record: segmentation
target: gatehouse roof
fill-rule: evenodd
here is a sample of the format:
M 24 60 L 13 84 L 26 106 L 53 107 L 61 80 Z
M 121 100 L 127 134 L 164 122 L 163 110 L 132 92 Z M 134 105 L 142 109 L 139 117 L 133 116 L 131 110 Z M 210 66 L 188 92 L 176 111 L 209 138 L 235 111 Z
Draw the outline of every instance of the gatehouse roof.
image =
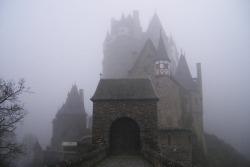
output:
M 150 79 L 144 78 L 129 78 L 125 79 L 101 79 L 93 96 L 91 99 L 93 101 L 97 101 L 116 100 L 158 100 L 158 98 L 154 90 Z

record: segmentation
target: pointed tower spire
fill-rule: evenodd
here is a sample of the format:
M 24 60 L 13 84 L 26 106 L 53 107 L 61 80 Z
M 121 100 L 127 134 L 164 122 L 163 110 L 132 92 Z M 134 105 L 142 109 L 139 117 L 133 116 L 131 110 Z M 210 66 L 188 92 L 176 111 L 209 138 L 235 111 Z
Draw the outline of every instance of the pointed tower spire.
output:
M 154 15 L 151 20 L 147 29 L 147 32 L 156 31 L 160 31 L 158 30 L 162 29 L 162 25 L 158 16 L 156 12 L 155 11 Z
M 147 38 L 150 38 L 154 44 L 157 49 L 157 46 L 160 36 L 164 39 L 165 42 L 169 41 L 168 40 L 168 38 L 161 23 L 159 18 L 156 12 L 155 13 L 150 22 L 147 29 L 146 34 Z M 159 33 L 160 29 L 161 31 L 161 36 Z
M 157 58 L 155 59 L 160 60 L 168 60 L 166 61 L 170 62 L 170 60 L 167 54 L 167 53 L 163 39 L 161 33 L 162 29 L 160 29 L 160 37 L 157 49 Z
M 193 90 L 195 89 L 194 82 L 191 75 L 186 59 L 184 54 L 181 50 L 181 54 L 177 69 L 175 74 L 175 78 L 177 82 L 187 90 Z
M 158 76 L 170 75 L 170 68 L 169 66 L 170 60 L 167 54 L 167 53 L 164 43 L 161 33 L 161 28 L 160 30 L 160 36 L 159 43 L 157 49 L 155 63 L 155 75 Z

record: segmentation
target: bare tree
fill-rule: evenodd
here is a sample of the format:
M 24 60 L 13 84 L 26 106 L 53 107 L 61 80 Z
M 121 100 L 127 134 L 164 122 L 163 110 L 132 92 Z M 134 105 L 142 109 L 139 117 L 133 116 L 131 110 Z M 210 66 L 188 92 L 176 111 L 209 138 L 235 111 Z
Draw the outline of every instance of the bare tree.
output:
M 26 93 L 31 93 L 29 88 L 25 88 L 25 81 L 24 79 L 20 79 L 18 83 L 17 83 L 12 80 L 5 81 L 4 79 L 0 78 L 0 166 L 6 163 L 7 162 L 8 163 L 13 159 L 20 153 L 24 153 L 24 149 L 21 144 L 17 143 L 14 139 L 15 133 L 18 123 L 21 123 L 23 118 L 27 115 L 27 111 L 24 107 L 24 104 L 19 100 L 19 96 L 23 93 L 28 92 Z

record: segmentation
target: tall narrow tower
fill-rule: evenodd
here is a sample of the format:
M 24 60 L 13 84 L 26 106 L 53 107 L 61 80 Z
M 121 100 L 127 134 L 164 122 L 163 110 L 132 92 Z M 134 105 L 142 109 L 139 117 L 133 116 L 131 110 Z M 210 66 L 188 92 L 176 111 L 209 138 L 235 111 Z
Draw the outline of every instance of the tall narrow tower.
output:
M 181 127 L 181 123 L 180 119 L 181 115 L 180 104 L 178 89 L 178 87 L 172 79 L 171 77 L 170 62 L 171 61 L 167 53 L 162 36 L 160 34 L 159 44 L 158 44 L 154 70 L 155 70 L 155 76 L 153 79 L 154 84 L 156 93 L 159 98 L 159 101 L 157 105 L 158 109 L 158 129 L 177 128 Z
M 158 45 L 157 52 L 157 56 L 155 60 L 155 75 L 158 76 L 169 76 L 170 74 L 170 70 L 169 66 L 170 60 L 167 54 L 167 53 L 164 43 L 162 36 L 160 35 L 159 43 Z
M 51 141 L 52 149 L 56 150 L 60 150 L 62 142 L 73 142 L 80 140 L 83 136 L 87 134 L 87 127 L 86 121 L 87 115 L 85 111 L 83 90 L 81 88 L 78 92 L 78 89 L 76 85 L 73 85 L 64 104 L 62 106 L 58 111 L 53 121 L 53 132 Z

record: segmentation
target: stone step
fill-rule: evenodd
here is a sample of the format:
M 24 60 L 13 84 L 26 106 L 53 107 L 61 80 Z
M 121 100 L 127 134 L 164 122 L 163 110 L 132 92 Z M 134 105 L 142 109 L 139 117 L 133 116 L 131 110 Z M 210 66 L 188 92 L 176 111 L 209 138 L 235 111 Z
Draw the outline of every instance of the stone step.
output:
M 110 156 L 106 158 L 94 167 L 154 167 L 147 161 L 146 161 L 144 157 L 140 156 Z

